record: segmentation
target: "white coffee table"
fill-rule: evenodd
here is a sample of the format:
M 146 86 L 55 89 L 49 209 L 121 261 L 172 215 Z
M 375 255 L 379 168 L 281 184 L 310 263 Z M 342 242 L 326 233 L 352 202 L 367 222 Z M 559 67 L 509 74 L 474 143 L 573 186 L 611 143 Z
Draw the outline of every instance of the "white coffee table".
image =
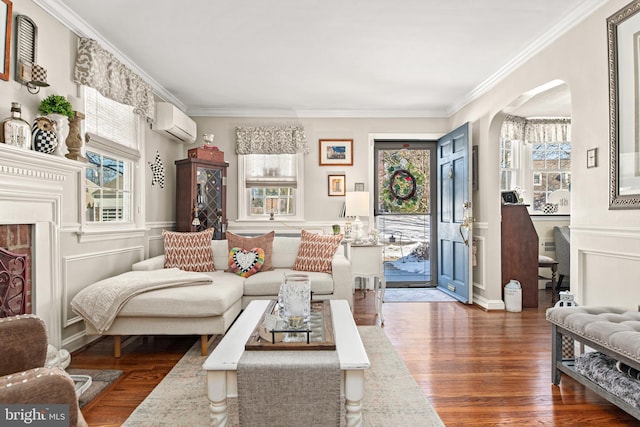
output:
M 211 414 L 212 426 L 228 426 L 228 414 L 227 397 L 237 397 L 237 364 L 244 351 L 247 340 L 260 320 L 270 301 L 266 300 L 257 300 L 250 303 L 204 363 L 203 367 L 207 372 L 207 385 Z M 347 300 L 330 300 L 336 345 L 342 376 L 342 388 L 344 392 L 347 426 L 359 426 L 363 425 L 362 412 L 362 401 L 364 394 L 364 370 L 370 368 L 370 363 L 361 340 Z

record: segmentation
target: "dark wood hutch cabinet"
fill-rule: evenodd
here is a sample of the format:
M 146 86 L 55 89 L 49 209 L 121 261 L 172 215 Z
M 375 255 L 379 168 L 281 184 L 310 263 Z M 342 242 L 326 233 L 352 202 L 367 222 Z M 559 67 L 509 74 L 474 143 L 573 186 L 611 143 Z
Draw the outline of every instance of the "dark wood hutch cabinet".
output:
M 538 307 L 538 236 L 527 209 L 527 205 L 519 204 L 503 204 L 501 211 L 502 218 L 501 229 L 501 254 L 502 276 L 502 290 L 504 299 L 504 286 L 512 279 L 518 280 L 522 287 L 522 308 L 533 308 Z
M 176 161 L 176 215 L 177 231 L 186 232 L 202 231 L 209 228 L 215 228 L 214 239 L 224 239 L 227 225 L 226 206 L 226 178 L 228 163 L 192 158 Z M 198 220 L 194 226 L 194 221 L 197 209 Z

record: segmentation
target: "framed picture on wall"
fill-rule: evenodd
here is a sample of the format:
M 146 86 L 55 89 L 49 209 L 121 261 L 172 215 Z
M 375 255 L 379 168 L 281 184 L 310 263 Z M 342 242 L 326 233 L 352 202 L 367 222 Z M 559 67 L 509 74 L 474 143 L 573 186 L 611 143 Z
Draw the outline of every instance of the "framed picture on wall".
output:
M 352 166 L 353 164 L 353 139 L 319 139 L 319 166 L 330 166 L 335 165 Z
M 328 175 L 328 196 L 346 196 L 346 179 L 345 175 Z
M 610 172 L 609 209 L 640 209 L 640 119 L 638 113 L 638 99 L 640 99 L 640 83 L 638 65 L 640 58 L 640 0 L 634 0 L 607 19 L 609 95 L 609 136 Z M 587 167 L 597 167 L 596 151 L 587 154 Z
M 7 81 L 9 78 L 10 54 L 12 23 L 12 2 L 9 0 L 0 0 L 0 41 L 2 42 L 4 55 L 0 64 L 0 79 Z

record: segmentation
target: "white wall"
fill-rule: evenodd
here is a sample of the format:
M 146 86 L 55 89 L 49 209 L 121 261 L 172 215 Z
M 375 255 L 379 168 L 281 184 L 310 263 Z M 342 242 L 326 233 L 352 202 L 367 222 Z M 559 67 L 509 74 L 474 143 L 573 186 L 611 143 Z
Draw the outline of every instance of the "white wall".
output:
M 485 251 L 484 282 L 476 294 L 481 302 L 488 306 L 499 301 L 501 292 L 500 273 L 500 209 L 498 193 L 499 129 L 502 121 L 500 110 L 523 93 L 554 79 L 561 79 L 567 83 L 571 92 L 572 106 L 572 202 L 571 212 L 572 262 L 571 285 L 577 301 L 584 305 L 613 304 L 635 309 L 640 298 L 640 286 L 636 285 L 637 273 L 640 268 L 640 216 L 637 210 L 608 210 L 609 177 L 608 74 L 606 19 L 626 4 L 628 0 L 615 0 L 608 3 L 497 84 L 490 92 L 466 106 L 451 118 L 451 128 L 466 121 L 474 121 L 474 144 L 479 144 L 480 162 L 480 189 L 474 196 L 477 235 L 482 236 Z M 598 147 L 600 167 L 586 169 L 586 150 Z
M 237 222 L 237 156 L 235 152 L 235 127 L 242 126 L 291 123 L 291 119 L 235 118 L 217 118 L 195 117 L 200 135 L 195 145 L 203 144 L 201 134 L 206 133 L 215 133 L 214 143 L 225 153 L 225 160 L 229 162 L 227 195 L 228 199 L 227 215 L 230 221 L 229 230 L 238 230 L 254 228 L 284 228 L 319 227 L 329 231 L 330 225 L 339 222 L 339 213 L 345 197 L 329 197 L 327 193 L 327 176 L 331 174 L 345 174 L 347 190 L 353 190 L 354 182 L 364 182 L 366 191 L 372 190 L 371 184 L 373 173 L 371 168 L 372 152 L 370 145 L 370 134 L 400 134 L 411 135 L 420 134 L 443 135 L 448 131 L 448 119 L 340 119 L 299 119 L 294 122 L 304 126 L 310 152 L 305 156 L 304 197 L 305 224 L 273 221 L 253 222 Z M 354 139 L 354 166 L 319 166 L 319 139 L 332 139 L 330 138 Z

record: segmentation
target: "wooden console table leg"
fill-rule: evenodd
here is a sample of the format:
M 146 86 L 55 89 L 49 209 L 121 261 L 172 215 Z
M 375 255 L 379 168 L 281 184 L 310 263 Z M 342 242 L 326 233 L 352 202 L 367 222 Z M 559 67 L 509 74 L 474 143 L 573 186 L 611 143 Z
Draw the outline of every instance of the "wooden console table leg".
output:
M 363 425 L 362 402 L 364 395 L 364 370 L 353 370 L 351 371 L 345 371 L 345 417 L 347 427 L 359 427 Z
M 207 383 L 210 413 L 211 427 L 224 427 L 228 426 L 228 416 L 226 371 L 208 371 L 207 376 Z

